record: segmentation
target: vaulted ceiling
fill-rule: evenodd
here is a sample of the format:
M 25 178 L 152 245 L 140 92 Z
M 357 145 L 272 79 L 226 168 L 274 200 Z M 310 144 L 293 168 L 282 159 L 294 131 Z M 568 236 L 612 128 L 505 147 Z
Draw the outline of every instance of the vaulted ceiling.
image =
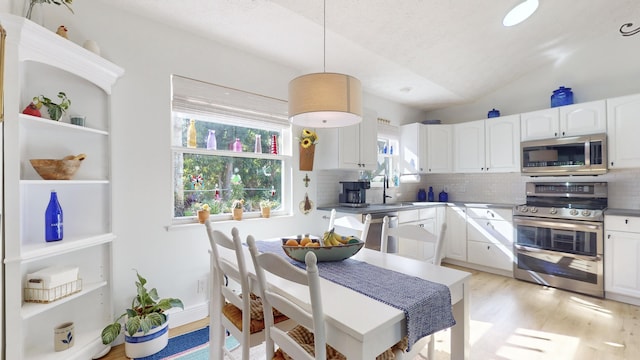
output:
M 624 23 L 634 22 L 640 25 L 640 0 L 540 0 L 538 11 L 527 21 L 509 28 L 502 26 L 503 16 L 522 0 L 326 0 L 326 42 L 323 35 L 323 0 L 111 0 L 106 3 L 162 22 L 297 69 L 300 74 L 325 71 L 347 73 L 360 79 L 366 92 L 400 103 L 426 110 L 473 101 L 541 67 L 559 60 L 603 35 L 617 33 Z M 323 50 L 326 43 L 326 62 L 323 62 Z

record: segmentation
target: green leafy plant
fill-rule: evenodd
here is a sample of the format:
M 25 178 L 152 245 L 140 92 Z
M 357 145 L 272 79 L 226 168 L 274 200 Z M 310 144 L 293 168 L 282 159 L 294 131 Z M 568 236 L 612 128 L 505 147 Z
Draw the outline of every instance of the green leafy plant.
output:
M 31 19 L 33 8 L 35 4 L 47 4 L 64 5 L 71 13 L 75 13 L 74 12 L 70 5 L 72 4 L 73 0 L 30 0 L 29 7 L 25 16 L 27 19 Z
M 59 92 L 57 96 L 61 100 L 59 104 L 54 103 L 51 99 L 42 95 L 33 98 L 33 103 L 36 107 L 40 104 L 44 105 L 47 109 L 47 111 L 51 119 L 57 121 L 61 118 L 64 112 L 68 109 L 71 104 L 71 100 L 67 98 L 66 94 L 63 92 Z
M 121 332 L 121 325 L 120 320 L 126 316 L 126 332 L 131 336 L 140 331 L 146 334 L 150 330 L 155 327 L 162 325 L 167 321 L 166 310 L 176 307 L 184 309 L 184 305 L 180 299 L 172 298 L 159 299 L 157 291 L 154 287 L 149 292 L 145 286 L 147 282 L 136 270 L 138 281 L 135 282 L 137 290 L 137 295 L 133 298 L 131 306 L 126 312 L 120 315 L 113 323 L 106 326 L 103 330 L 101 335 L 103 344 L 107 345 L 114 341 Z
M 264 200 L 260 201 L 260 207 L 263 208 L 276 208 L 279 204 L 279 202 L 274 200 L 272 200 L 266 199 L 268 200 Z

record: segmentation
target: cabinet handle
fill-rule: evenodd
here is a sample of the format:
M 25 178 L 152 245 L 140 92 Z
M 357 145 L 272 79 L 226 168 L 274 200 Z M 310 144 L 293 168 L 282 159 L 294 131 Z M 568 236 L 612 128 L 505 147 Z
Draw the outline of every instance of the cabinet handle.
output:
M 562 136 L 565 136 L 565 132 L 562 132 Z
M 628 224 L 628 219 L 625 219 L 625 224 Z
M 611 237 L 611 236 L 609 233 L 607 236 L 607 239 L 610 239 Z
M 611 163 L 611 166 L 615 165 L 614 164 L 613 160 Z
M 554 132 L 554 137 L 557 137 L 558 135 L 557 131 L 555 134 Z
M 487 249 L 488 250 L 490 250 L 490 246 L 488 244 Z
M 325 215 L 323 215 L 322 218 L 323 219 L 327 220 L 331 218 L 330 217 Z

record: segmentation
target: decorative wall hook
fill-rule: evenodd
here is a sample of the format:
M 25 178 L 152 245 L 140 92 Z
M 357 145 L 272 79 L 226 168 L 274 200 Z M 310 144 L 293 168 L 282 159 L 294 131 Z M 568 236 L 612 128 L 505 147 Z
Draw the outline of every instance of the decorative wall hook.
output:
M 623 37 L 624 36 L 629 36 L 634 35 L 640 32 L 640 26 L 637 27 L 637 28 L 630 30 L 624 30 L 625 28 L 629 28 L 633 27 L 633 23 L 626 23 L 622 25 L 619 30 Z

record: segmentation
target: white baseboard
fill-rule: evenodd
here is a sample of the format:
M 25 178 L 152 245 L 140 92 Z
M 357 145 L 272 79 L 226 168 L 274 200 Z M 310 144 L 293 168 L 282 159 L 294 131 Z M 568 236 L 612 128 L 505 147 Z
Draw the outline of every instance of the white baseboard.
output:
M 209 301 L 203 303 L 188 307 L 183 310 L 178 309 L 178 310 L 174 312 L 170 312 L 169 321 L 169 328 L 172 328 L 184 325 L 199 320 L 206 318 L 209 314 Z

